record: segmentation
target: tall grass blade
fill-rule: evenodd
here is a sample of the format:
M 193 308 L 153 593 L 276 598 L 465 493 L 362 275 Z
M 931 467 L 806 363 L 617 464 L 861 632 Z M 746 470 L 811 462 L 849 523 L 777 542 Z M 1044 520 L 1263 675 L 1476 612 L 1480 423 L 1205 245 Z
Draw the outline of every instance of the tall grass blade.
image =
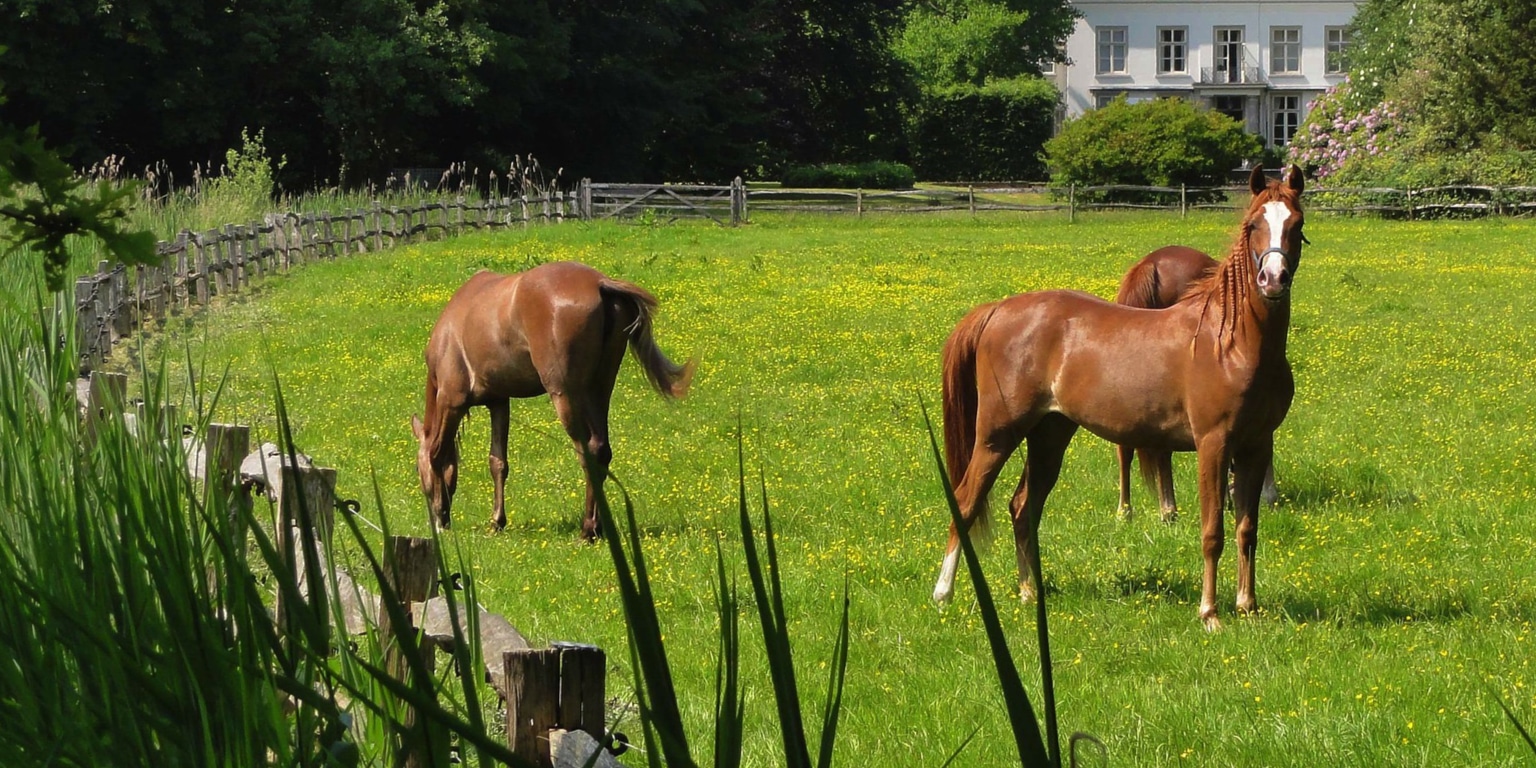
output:
M 773 580 L 771 593 L 758 555 L 746 499 L 743 439 L 738 425 L 739 514 L 745 558 L 757 605 L 777 708 L 788 768 L 810 768 L 811 764 L 802 722 L 799 696 L 785 624 L 782 596 L 778 588 L 777 565 L 765 487 L 763 491 L 765 540 L 768 557 L 768 576 Z
M 1532 751 L 1536 754 L 1536 742 L 1515 715 L 1500 695 L 1495 691 L 1490 688 L 1490 692 L 1502 710 Z
M 1005 702 L 1019 757 L 1025 768 L 1049 768 L 1057 765 L 1049 757 L 1039 729 L 1039 724 L 1012 658 L 991 592 L 962 516 L 933 430 L 933 426 L 924 401 L 918 398 L 928 432 L 931 447 L 953 523 L 960 533 L 959 540 L 969 575 L 975 588 L 978 609 L 982 617 Z M 1050 658 L 1044 657 L 1043 664 L 1048 666 Z
M 717 565 L 717 608 L 720 620 L 719 656 L 717 661 L 715 706 L 714 768 L 737 768 L 741 765 L 745 697 L 739 683 L 740 639 L 739 630 L 739 602 L 735 581 L 727 581 L 723 554 L 717 539 L 716 543 Z
M 633 566 L 624 550 L 620 532 L 602 486 L 595 487 L 597 514 L 613 561 L 630 636 L 631 654 L 636 663 L 637 687 L 642 720 L 647 726 L 649 754 L 657 742 L 649 739 L 650 727 L 653 726 L 666 762 L 669 766 L 690 766 L 695 764 L 690 754 L 652 595 L 631 499 L 617 479 L 613 478 L 623 494 L 627 525 L 626 535 L 633 558 Z
M 849 648 L 850 604 L 848 582 L 846 574 L 841 618 L 838 637 L 835 642 L 825 706 L 823 713 L 820 746 L 817 764 L 818 768 L 830 768 L 833 757 L 833 750 L 844 690 Z

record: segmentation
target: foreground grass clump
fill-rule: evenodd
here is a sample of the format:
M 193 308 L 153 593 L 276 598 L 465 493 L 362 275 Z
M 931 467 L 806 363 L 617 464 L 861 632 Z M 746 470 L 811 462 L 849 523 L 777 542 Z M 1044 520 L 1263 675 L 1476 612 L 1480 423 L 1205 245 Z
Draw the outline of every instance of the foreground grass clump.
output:
M 1016 759 L 980 619 L 964 595 L 947 611 L 929 605 L 947 520 L 917 402 L 938 392 L 938 346 L 969 307 L 1018 291 L 1067 286 L 1109 296 L 1132 260 L 1173 241 L 1225 254 L 1236 221 L 1228 214 L 1059 217 L 762 219 L 749 227 L 570 225 L 456 240 L 311 266 L 172 330 L 211 371 L 231 366 L 219 419 L 271 424 L 270 369 L 275 367 L 294 406 L 295 437 L 320 463 L 340 467 L 343 496 L 362 494 L 372 467 L 398 527 L 425 533 L 408 418 L 421 408 L 422 346 L 440 307 L 474 269 L 518 270 L 545 260 L 576 259 L 647 287 L 662 299 L 656 338 L 671 355 L 701 359 L 690 399 L 670 406 L 647 395 L 636 366 L 626 362 L 614 397 L 614 469 L 632 495 L 688 733 L 708 734 L 714 721 L 716 539 L 733 537 L 737 519 L 736 414 L 742 413 L 749 459 L 763 465 L 784 577 L 785 617 L 803 680 L 825 680 L 823 649 L 834 647 L 845 576 L 851 601 L 848 670 L 836 751 L 874 764 L 938 765 L 978 726 L 963 762 L 995 765 Z M 1531 661 L 1536 602 L 1536 428 L 1529 366 L 1536 357 L 1536 310 L 1523 291 L 1536 275 L 1527 250 L 1536 222 L 1386 222 L 1313 215 L 1296 283 L 1290 349 L 1299 395 L 1276 443 L 1282 505 L 1262 511 L 1257 593 L 1264 613 L 1210 636 L 1195 621 L 1200 553 L 1193 515 L 1194 463 L 1176 460 L 1184 520 L 1166 527 L 1149 514 L 1117 521 L 1113 450 L 1080 433 L 1041 525 L 1061 726 L 1101 737 L 1116 765 L 1233 765 L 1461 763 L 1516 765 L 1529 752 L 1487 689 L 1497 691 L 1525 723 L 1536 719 Z M 546 400 L 514 403 L 507 533 L 488 534 L 487 418 L 472 414 L 462 435 L 465 461 L 451 540 L 474 554 L 481 601 L 537 640 L 573 639 L 623 649 L 627 637 L 607 552 L 575 543 L 583 483 L 576 459 Z M 743 659 L 745 765 L 783 763 L 765 661 L 750 652 Z M 1003 626 L 1034 696 L 1033 609 L 1003 599 Z M 1015 578 L 1011 546 L 983 555 L 995 585 Z M 1222 606 L 1229 609 L 1236 572 L 1229 555 L 1222 570 Z

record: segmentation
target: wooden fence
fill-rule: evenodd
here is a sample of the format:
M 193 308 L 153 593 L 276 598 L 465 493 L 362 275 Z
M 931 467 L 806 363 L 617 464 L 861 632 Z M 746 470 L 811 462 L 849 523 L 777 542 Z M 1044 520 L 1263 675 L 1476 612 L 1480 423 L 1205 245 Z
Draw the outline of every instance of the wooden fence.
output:
M 626 218 L 650 216 L 671 220 L 688 217 L 709 219 L 723 225 L 737 225 L 746 221 L 747 190 L 742 179 L 737 176 L 729 186 L 594 183 L 589 179 L 582 179 L 577 189 L 578 211 L 583 219 Z
M 458 636 L 467 636 L 466 610 L 474 610 L 486 680 L 505 702 L 505 731 L 509 750 L 538 768 L 578 765 L 612 768 L 613 737 L 607 732 L 606 655 L 597 646 L 563 642 L 536 649 L 503 617 L 461 602 L 456 628 L 439 589 L 456 587 L 441 580 L 433 539 L 391 535 L 381 554 L 382 576 L 398 599 L 400 614 L 418 634 L 419 661 L 431 675 L 438 650 L 451 652 Z M 413 684 L 406 650 L 393 642 L 389 606 L 344 570 L 326 565 L 337 513 L 356 514 L 356 503 L 337 499 L 335 469 L 312 466 L 304 456 L 294 463 L 275 446 L 264 446 L 250 455 L 250 429 L 244 425 L 210 424 L 201 440 L 187 438 L 188 474 L 205 499 L 216 493 L 248 509 L 258 488 L 276 503 L 274 542 L 285 571 L 291 573 L 298 587 L 295 596 L 278 591 L 273 613 L 284 636 L 292 636 L 304 611 L 316 622 L 330 625 L 329 602 L 339 606 L 349 635 L 363 635 L 371 624 L 385 643 L 383 669 L 405 686 Z M 399 734 L 404 768 L 449 766 L 448 739 L 440 726 L 408 711 Z M 127 375 L 97 371 L 81 391 L 84 435 L 93 440 L 104 421 L 127 406 Z M 121 413 L 124 423 L 139 431 L 150 430 L 164 440 L 183 438 L 171 405 L 147 414 L 141 410 Z M 329 574 L 321 585 L 310 584 L 306 552 L 317 552 L 319 572 Z
M 578 219 L 705 218 L 726 226 L 748 222 L 749 201 L 756 210 L 839 214 L 965 212 L 1065 212 L 1074 221 L 1078 212 L 1123 209 L 1175 211 L 1240 209 L 1247 201 L 1247 186 L 1173 187 L 1119 185 L 1051 187 L 1043 183 L 893 191 L 774 189 L 748 189 L 739 177 L 727 186 L 614 184 L 582 179 L 576 189 L 468 202 L 463 197 L 400 207 L 374 203 L 371 208 L 338 212 L 271 214 L 261 221 L 198 232 L 184 231 L 156 246 L 161 263 L 131 269 L 101 261 L 96 272 L 75 281 L 81 374 L 89 373 L 110 353 L 113 344 L 149 322 L 239 291 L 250 283 L 312 261 L 388 248 L 397 244 L 476 231 Z M 1410 218 L 1528 214 L 1536 211 L 1536 187 L 1460 185 L 1418 189 L 1314 187 L 1308 191 L 1308 211 Z
M 570 192 L 552 191 L 538 196 L 525 195 L 468 202 L 462 196 L 450 201 L 423 202 L 405 206 L 386 206 L 375 202 L 371 208 L 338 212 L 270 214 L 261 221 L 195 232 L 185 230 L 157 245 L 158 264 L 131 268 L 102 261 L 95 273 L 77 279 L 75 288 L 80 370 L 83 376 L 99 365 L 117 342 L 150 322 L 194 306 L 204 305 L 217 296 L 237 294 L 253 282 L 316 260 L 326 260 L 352 253 L 377 251 L 403 243 L 456 235 L 468 231 L 524 226 L 534 223 L 557 223 L 576 216 L 576 196 Z

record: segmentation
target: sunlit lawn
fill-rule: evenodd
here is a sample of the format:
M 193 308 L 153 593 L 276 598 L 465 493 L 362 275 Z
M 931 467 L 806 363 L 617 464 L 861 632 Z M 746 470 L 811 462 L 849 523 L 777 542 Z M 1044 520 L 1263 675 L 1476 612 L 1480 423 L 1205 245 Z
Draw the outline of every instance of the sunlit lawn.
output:
M 953 607 L 931 605 L 946 521 L 918 402 L 938 400 L 938 347 L 970 306 L 1020 291 L 1066 286 L 1111 296 L 1121 273 L 1139 254 L 1175 241 L 1224 254 L 1236 220 L 1227 214 L 1121 214 L 958 217 L 766 218 L 736 230 L 686 223 L 660 227 L 573 224 L 459 239 L 312 265 L 182 323 L 166 349 L 176 367 L 189 353 L 211 380 L 230 366 L 218 420 L 246 422 L 271 440 L 273 372 L 289 400 L 301 449 L 340 471 L 340 495 L 370 499 L 373 470 L 394 526 L 426 532 L 407 418 L 421 409 L 424 341 L 439 308 L 474 269 L 517 270 L 545 260 L 576 259 L 647 287 L 662 300 L 657 339 L 673 357 L 700 359 L 692 396 L 676 405 L 659 399 L 627 361 L 614 399 L 614 471 L 635 498 L 693 741 L 709 739 L 716 635 L 711 578 L 717 539 L 736 563 L 736 424 L 745 429 L 749 483 L 762 471 L 780 539 L 793 638 L 812 715 L 818 713 L 844 580 L 853 595 L 853 640 L 839 763 L 937 766 L 975 729 L 960 765 L 1003 765 L 1014 758 L 995 677 L 964 579 Z M 1220 592 L 1227 630 L 1207 635 L 1195 618 L 1200 563 L 1190 458 L 1177 462 L 1183 519 L 1163 526 L 1147 491 L 1135 490 L 1142 514 L 1127 524 L 1116 518 L 1113 450 L 1092 435 L 1079 434 L 1041 527 L 1063 730 L 1091 732 L 1107 745 L 1110 765 L 1519 764 L 1532 756 L 1497 707 L 1495 692 L 1536 726 L 1532 625 L 1536 609 L 1536 388 L 1533 221 L 1405 223 L 1314 216 L 1296 285 L 1290 347 L 1299 393 L 1277 444 L 1281 506 L 1262 513 L 1257 618 L 1232 618 L 1236 551 L 1224 559 Z M 576 541 L 582 488 L 577 462 L 545 398 L 514 404 L 508 531 L 489 533 L 488 420 L 477 412 L 462 435 L 466 460 L 451 534 L 476 561 L 483 602 L 537 640 L 585 640 L 611 650 L 610 691 L 622 698 L 629 676 L 624 629 L 606 550 Z M 771 691 L 753 627 L 748 630 L 748 764 L 780 764 Z M 1008 601 L 1004 618 L 1032 696 L 1038 693 L 1032 612 Z M 1010 545 L 984 557 L 994 587 L 1006 595 L 1017 581 Z

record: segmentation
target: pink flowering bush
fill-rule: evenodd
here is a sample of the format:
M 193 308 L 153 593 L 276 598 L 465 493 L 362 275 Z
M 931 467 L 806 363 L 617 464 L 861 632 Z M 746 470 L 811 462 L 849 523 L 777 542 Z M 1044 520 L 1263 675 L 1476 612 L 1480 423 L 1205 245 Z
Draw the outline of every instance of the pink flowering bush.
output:
M 1320 180 L 1336 175 L 1354 160 L 1379 157 L 1402 145 L 1407 138 L 1408 130 L 1399 107 L 1391 100 L 1378 103 L 1362 112 L 1350 90 L 1350 83 L 1347 79 L 1313 102 L 1311 111 L 1289 144 L 1288 151 L 1290 161 L 1308 169 L 1311 175 Z

